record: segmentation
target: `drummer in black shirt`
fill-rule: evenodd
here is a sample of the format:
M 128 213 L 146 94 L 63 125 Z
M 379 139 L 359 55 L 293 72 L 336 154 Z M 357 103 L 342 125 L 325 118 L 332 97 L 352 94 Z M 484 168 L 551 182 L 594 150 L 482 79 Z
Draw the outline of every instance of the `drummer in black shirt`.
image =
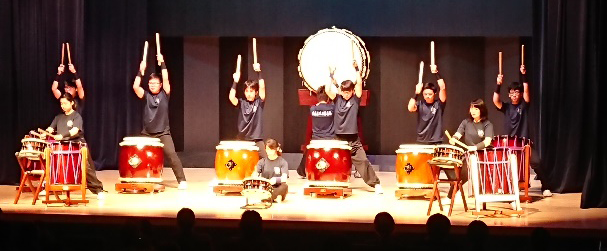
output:
M 334 126 L 337 140 L 347 141 L 351 149 L 352 161 L 355 168 L 361 175 L 366 184 L 375 188 L 376 194 L 383 194 L 383 190 L 380 184 L 380 181 L 372 167 L 363 148 L 363 146 L 358 135 L 357 121 L 357 117 L 362 95 L 362 81 L 356 60 L 352 63 L 356 71 L 356 83 L 350 80 L 346 80 L 341 83 L 340 92 L 337 93 L 330 89 L 326 90 L 328 97 L 335 101 Z
M 145 99 L 145 103 L 143 119 L 143 127 L 142 134 L 146 136 L 157 138 L 164 144 L 163 149 L 164 154 L 168 159 L 174 174 L 179 184 L 178 189 L 183 190 L 187 189 L 186 177 L 184 173 L 182 164 L 176 152 L 173 140 L 171 136 L 169 122 L 169 100 L 171 91 L 171 87 L 169 82 L 168 71 L 162 54 L 158 54 L 156 59 L 161 65 L 161 76 L 155 73 L 151 74 L 148 83 L 149 90 L 144 89 L 140 86 L 147 65 L 145 61 L 140 62 L 140 68 L 133 84 L 133 89 L 138 98 Z
M 417 112 L 418 116 L 417 121 L 417 142 L 424 144 L 440 144 L 443 140 L 443 128 L 442 121 L 447 99 L 447 95 L 445 81 L 439 75 L 436 65 L 431 65 L 431 71 L 436 76 L 439 89 L 434 83 L 417 83 L 415 90 L 415 95 L 409 100 L 408 109 L 411 112 Z M 438 91 L 438 100 L 436 94 Z M 421 93 L 422 99 L 419 98 Z
M 76 109 L 78 113 L 82 114 L 84 109 L 84 102 L 85 94 L 82 83 L 81 79 L 78 74 L 73 64 L 68 64 L 68 69 L 72 74 L 72 78 L 64 81 L 64 93 L 70 93 L 74 99 Z M 61 99 L 62 93 L 59 89 L 59 84 L 63 75 L 64 71 L 64 65 L 60 63 L 56 77 L 52 84 L 52 90 L 53 94 L 56 99 Z
M 60 96 L 59 101 L 63 112 L 55 117 L 50 126 L 45 130 L 49 133 L 55 133 L 53 138 L 58 141 L 69 141 L 86 143 L 84 136 L 83 120 L 80 114 L 74 109 L 77 109 L 75 101 L 71 94 L 66 92 Z M 97 178 L 95 166 L 90 154 L 87 159 L 87 176 L 86 174 L 87 188 L 94 194 L 96 194 L 98 199 L 104 199 L 106 192 L 103 188 L 102 182 Z
M 246 98 L 236 98 L 236 91 L 237 85 L 240 78 L 240 72 L 235 72 L 233 75 L 233 82 L 232 87 L 229 93 L 229 99 L 231 103 L 239 108 L 238 123 L 238 138 L 250 141 L 254 141 L 259 148 L 259 152 L 260 158 L 268 157 L 267 156 L 262 136 L 263 129 L 262 127 L 263 123 L 262 119 L 266 96 L 265 89 L 265 82 L 261 75 L 260 63 L 254 63 L 253 66 L 254 71 L 257 72 L 258 80 L 248 80 L 244 82 L 245 87 L 244 92 Z
M 335 132 L 333 127 L 334 119 L 334 115 L 335 105 L 329 102 L 329 98 L 324 88 L 330 88 L 329 84 L 326 86 L 322 86 L 317 89 L 316 94 L 318 101 L 316 105 L 310 107 L 310 114 L 312 118 L 312 140 L 331 140 L 335 138 Z M 306 162 L 307 150 L 304 150 L 303 156 L 297 171 L 299 175 L 305 178 L 306 176 L 305 164 Z
M 288 175 L 288 163 L 281 156 L 280 144 L 274 139 L 267 139 L 265 142 L 267 156 L 259 160 L 256 166 L 256 172 L 253 173 L 253 176 L 262 177 L 269 180 L 273 187 L 271 200 L 276 201 L 279 195 L 281 197 L 279 201 L 284 201 L 288 192 L 288 187 L 287 183 Z
M 459 126 L 457 131 L 450 140 L 450 144 L 454 145 L 456 140 L 464 138 L 464 143 L 469 146 L 463 150 L 472 151 L 481 150 L 491 146 L 491 142 L 493 138 L 494 132 L 493 124 L 488 119 L 488 112 L 485 104 L 482 99 L 478 99 L 471 102 L 469 110 L 469 118 L 464 119 Z M 468 181 L 468 168 L 465 163 L 462 167 L 460 176 L 462 181 L 462 185 Z M 455 171 L 449 171 L 445 173 L 449 179 L 456 179 Z M 453 184 L 448 192 L 448 198 L 451 198 L 453 190 Z

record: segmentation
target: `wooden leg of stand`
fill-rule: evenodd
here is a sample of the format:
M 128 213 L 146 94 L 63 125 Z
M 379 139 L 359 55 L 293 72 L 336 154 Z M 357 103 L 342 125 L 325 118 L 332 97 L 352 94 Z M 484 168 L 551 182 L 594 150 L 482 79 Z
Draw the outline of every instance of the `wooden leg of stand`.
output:
M 463 188 L 462 182 L 460 180 L 459 185 L 459 190 L 461 194 L 464 206 L 465 212 L 469 211 L 468 210 L 466 199 Z
M 17 204 L 24 187 L 27 177 L 27 175 L 22 172 L 22 177 L 18 191 L 14 201 L 14 204 Z
M 42 175 L 40 178 L 39 183 L 34 193 L 34 197 L 32 203 L 32 205 L 35 205 L 37 200 L 38 200 L 39 194 L 42 189 L 43 182 L 45 178 L 45 175 Z

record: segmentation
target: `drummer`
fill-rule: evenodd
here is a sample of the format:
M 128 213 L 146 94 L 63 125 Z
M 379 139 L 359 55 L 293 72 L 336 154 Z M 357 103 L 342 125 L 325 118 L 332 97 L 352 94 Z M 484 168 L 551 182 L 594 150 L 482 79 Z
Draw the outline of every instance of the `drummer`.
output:
M 267 157 L 262 136 L 262 121 L 266 95 L 265 90 L 265 82 L 261 75 L 260 63 L 254 63 L 253 68 L 257 75 L 257 80 L 248 80 L 244 82 L 245 89 L 244 90 L 245 98 L 236 98 L 237 85 L 240 79 L 241 73 L 238 71 L 233 74 L 233 82 L 232 87 L 229 93 L 229 99 L 231 103 L 239 108 L 238 123 L 238 138 L 250 141 L 254 141 L 259 148 L 259 154 L 261 158 Z
M 334 128 L 336 135 L 336 139 L 346 141 L 351 148 L 352 160 L 354 167 L 361 175 L 366 184 L 375 188 L 375 194 L 383 194 L 383 190 L 380 184 L 380 181 L 372 167 L 363 148 L 362 144 L 358 135 L 357 121 L 357 117 L 362 95 L 362 80 L 357 63 L 354 60 L 353 65 L 356 72 L 356 83 L 350 80 L 346 80 L 341 83 L 340 92 L 337 93 L 329 88 L 326 90 L 328 97 L 335 101 Z
M 417 112 L 417 142 L 423 144 L 439 144 L 443 142 L 443 126 L 442 121 L 447 99 L 446 85 L 444 79 L 440 76 L 436 65 L 430 65 L 431 71 L 437 79 L 438 87 L 432 82 L 426 83 L 418 83 L 415 88 L 415 95 L 409 100 L 408 107 L 409 112 L 413 113 Z M 438 91 L 438 99 L 436 94 Z M 420 94 L 422 97 L 420 100 Z
M 46 130 L 49 134 L 57 133 L 52 137 L 58 141 L 69 141 L 86 143 L 84 136 L 83 121 L 82 116 L 74 109 L 77 109 L 75 101 L 71 94 L 66 92 L 60 96 L 59 100 L 63 113 L 56 115 L 50 126 Z M 88 164 L 86 173 L 87 188 L 94 194 L 96 194 L 98 199 L 101 200 L 105 198 L 107 191 L 103 190 L 103 184 L 97 177 L 94 162 L 90 156 L 87 159 Z
M 466 150 L 471 151 L 481 150 L 490 146 L 494 135 L 494 131 L 493 124 L 488 119 L 488 112 L 485 104 L 482 99 L 477 99 L 471 102 L 469 110 L 469 118 L 464 119 L 459 126 L 457 131 L 449 141 L 450 144 L 454 145 L 456 140 L 464 138 L 464 143 L 468 146 Z M 464 164 L 462 167 L 460 176 L 462 181 L 462 185 L 468 181 L 468 167 Z M 456 177 L 455 172 L 452 170 L 445 173 L 449 179 L 455 179 Z M 454 188 L 452 184 L 447 197 L 450 199 Z
M 82 83 L 81 79 L 78 74 L 73 64 L 68 64 L 68 70 L 72 73 L 73 77 L 64 81 L 64 93 L 70 93 L 74 98 L 75 106 L 78 112 L 78 113 L 82 114 L 84 106 L 84 102 L 85 94 Z M 60 99 L 63 93 L 59 89 L 59 85 L 60 81 L 65 69 L 65 65 L 60 64 L 58 68 L 57 74 L 52 84 L 52 90 L 53 94 L 56 99 Z
M 327 86 L 320 86 L 316 92 L 318 103 L 315 105 L 310 107 L 310 114 L 312 118 L 312 133 L 311 140 L 331 140 L 335 138 L 335 132 L 333 127 L 334 119 L 334 113 L 335 105 L 329 102 L 329 98 L 324 88 L 332 88 L 328 83 Z M 307 150 L 305 150 L 302 159 L 298 168 L 297 173 L 304 178 L 306 177 L 305 163 L 306 163 Z M 335 81 L 333 78 L 334 68 L 331 72 L 331 80 Z
M 282 151 L 278 142 L 274 139 L 269 139 L 265 140 L 265 145 L 267 156 L 259 160 L 256 166 L 256 172 L 252 173 L 254 177 L 262 177 L 269 180 L 273 187 L 272 196 L 272 201 L 277 201 L 278 196 L 282 196 L 279 201 L 284 201 L 288 192 L 287 177 L 288 179 L 288 163 L 281 156 Z
M 133 84 L 133 89 L 138 98 L 145 99 L 146 104 L 144 110 L 142 134 L 150 137 L 159 138 L 164 145 L 163 149 L 164 155 L 168 157 L 170 165 L 177 180 L 179 190 L 183 190 L 187 189 L 186 177 L 184 173 L 182 164 L 176 152 L 173 140 L 171 136 L 169 124 L 169 100 L 171 91 L 171 87 L 169 82 L 168 71 L 162 54 L 157 54 L 157 60 L 161 65 L 161 74 L 152 73 L 148 82 L 148 90 L 143 89 L 140 85 L 147 65 L 145 61 L 140 62 L 140 68 Z

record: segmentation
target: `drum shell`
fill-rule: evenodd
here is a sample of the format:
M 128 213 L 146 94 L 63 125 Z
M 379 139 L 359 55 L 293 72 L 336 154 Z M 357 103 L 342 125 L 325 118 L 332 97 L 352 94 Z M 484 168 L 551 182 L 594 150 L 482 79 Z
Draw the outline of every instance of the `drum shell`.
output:
M 164 156 L 163 147 L 155 145 L 148 145 L 142 144 L 138 145 L 134 144 L 123 144 L 120 146 L 119 165 L 119 172 L 121 180 L 125 181 L 142 182 L 158 182 L 162 181 L 162 176 L 164 165 Z
M 86 146 L 86 143 L 76 142 L 54 142 L 49 145 L 50 149 L 50 173 L 49 177 L 51 185 L 67 185 L 82 184 L 82 165 L 86 160 L 82 158 L 81 148 Z
M 434 181 L 431 168 L 428 162 L 433 158 L 433 153 L 424 152 L 404 151 L 397 151 L 396 166 L 395 168 L 398 185 L 404 188 L 417 188 L 421 185 L 432 185 Z M 411 171 L 407 171 L 408 167 L 413 169 Z
M 245 178 L 243 181 L 243 189 L 242 194 L 248 197 L 257 197 L 260 199 L 264 199 L 271 198 L 272 194 L 274 188 L 268 180 L 263 178 Z
M 494 136 L 491 143 L 493 147 L 499 147 L 518 148 L 522 148 L 527 145 L 531 145 L 531 140 L 528 139 L 523 137 L 511 137 L 507 135 L 498 135 Z
M 433 160 L 437 160 L 445 162 L 450 162 L 457 163 L 461 165 L 465 155 L 463 151 L 463 150 L 454 147 L 442 145 L 438 145 L 434 148 L 433 159 Z
M 307 150 L 306 163 L 306 167 L 307 179 L 310 181 L 326 181 L 349 182 L 351 174 L 352 163 L 350 150 L 341 148 L 310 148 Z M 328 167 L 323 171 L 316 167 L 319 161 L 325 161 Z
M 508 179 L 510 171 L 510 167 L 508 159 L 509 150 L 502 148 L 495 148 L 493 149 L 478 150 L 474 153 L 478 159 L 478 167 L 470 167 L 473 168 L 478 168 L 479 174 L 482 178 L 478 179 L 484 184 L 481 184 L 481 194 L 511 194 L 512 192 L 510 188 L 511 184 L 509 184 Z M 501 171 L 502 175 L 498 175 Z M 494 185 L 496 189 L 494 191 Z M 501 186 L 501 192 L 499 189 Z
M 217 149 L 215 160 L 215 168 L 218 181 L 219 180 L 232 180 L 234 181 L 243 180 L 251 175 L 255 171 L 256 165 L 260 159 L 259 155 L 259 151 L 247 149 L 238 149 Z M 232 169 L 229 168 L 230 164 L 229 164 L 231 160 L 235 165 Z

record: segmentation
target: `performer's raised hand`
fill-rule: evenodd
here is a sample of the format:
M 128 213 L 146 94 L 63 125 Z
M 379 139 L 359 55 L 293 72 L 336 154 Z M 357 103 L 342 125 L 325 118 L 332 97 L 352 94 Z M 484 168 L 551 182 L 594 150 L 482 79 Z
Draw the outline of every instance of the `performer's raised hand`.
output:
M 334 74 L 336 70 L 336 67 L 335 66 L 331 66 L 330 64 L 329 68 L 330 78 L 333 79 L 334 79 Z
M 521 64 L 520 69 L 521 74 L 525 75 L 526 73 L 526 69 L 524 65 L 522 65 Z
M 60 64 L 58 68 L 58 70 L 57 75 L 61 75 L 64 71 L 64 67 L 65 68 L 63 64 Z
M 415 89 L 415 93 L 416 95 L 421 94 L 423 86 L 423 83 L 418 83 L 417 85 L 416 83 Z
M 254 63 L 253 66 L 254 71 L 257 72 L 261 72 L 261 68 L 259 63 Z
M 240 72 L 237 72 L 233 73 L 233 79 L 234 83 L 238 83 L 240 78 L 241 74 Z
M 502 74 L 498 74 L 497 77 L 497 85 L 501 85 L 503 82 L 503 76 Z
M 162 54 L 158 54 L 157 57 L 157 61 L 159 64 L 164 63 L 164 59 Z
M 144 75 L 147 64 L 145 61 L 141 61 L 140 65 L 139 70 L 142 76 L 143 75 Z
M 434 74 L 437 74 L 438 72 L 437 66 L 435 65 L 430 65 L 431 72 Z
M 68 68 L 71 73 L 76 73 L 76 70 L 73 64 L 68 64 Z
M 63 139 L 63 136 L 60 134 L 56 134 L 58 135 L 53 135 L 53 137 L 55 140 L 59 140 L 58 141 Z

